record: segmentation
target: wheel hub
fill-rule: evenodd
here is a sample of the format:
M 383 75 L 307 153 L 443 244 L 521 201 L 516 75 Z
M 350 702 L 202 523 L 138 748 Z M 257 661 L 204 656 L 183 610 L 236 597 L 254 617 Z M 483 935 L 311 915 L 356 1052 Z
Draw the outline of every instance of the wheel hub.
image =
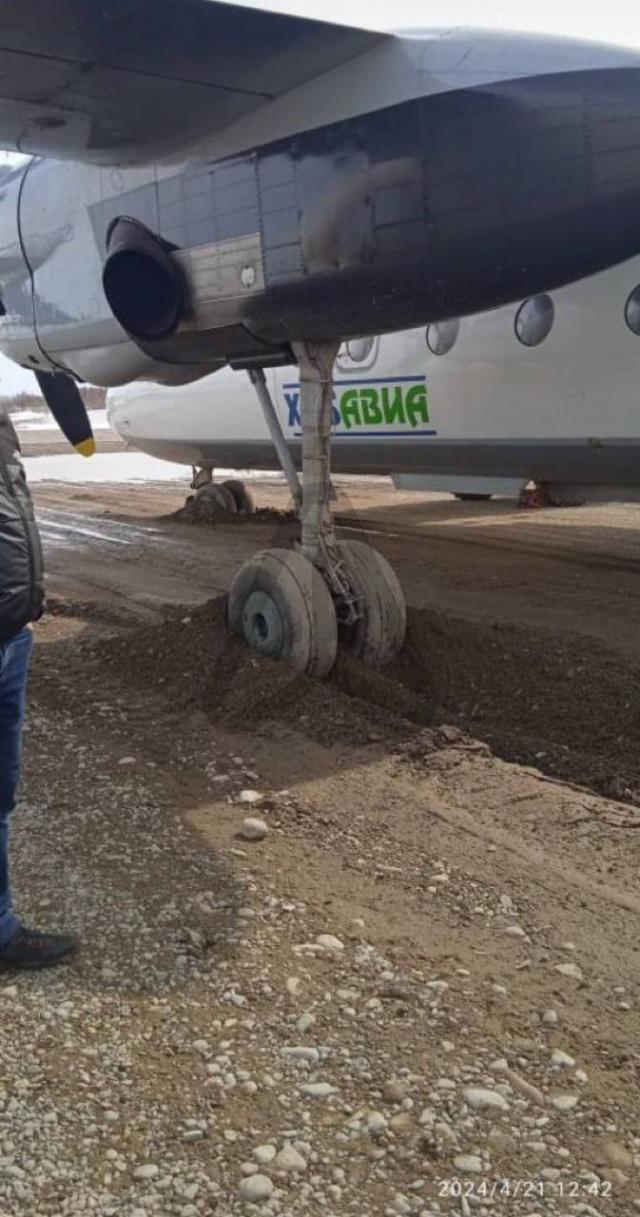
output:
M 278 606 L 268 594 L 256 589 L 247 599 L 242 613 L 243 631 L 246 640 L 253 649 L 270 656 L 277 657 L 282 653 L 285 639 L 284 624 Z

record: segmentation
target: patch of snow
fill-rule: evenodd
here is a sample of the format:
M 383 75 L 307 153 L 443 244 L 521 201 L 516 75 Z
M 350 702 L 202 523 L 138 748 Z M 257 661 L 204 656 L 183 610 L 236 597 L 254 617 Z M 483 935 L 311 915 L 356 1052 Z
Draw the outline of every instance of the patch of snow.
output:
M 136 451 L 98 453 L 88 459 L 74 452 L 62 455 L 25 457 L 24 462 L 28 479 L 33 484 L 45 481 L 54 481 L 68 483 L 116 483 L 179 482 L 186 491 L 191 481 L 191 469 L 187 465 L 167 461 Z M 283 480 L 281 473 L 247 470 L 239 471 L 221 468 L 213 470 L 215 479 L 238 477 L 248 480 Z
M 27 432 L 37 430 L 47 430 L 54 429 L 57 425 L 52 415 L 47 411 L 22 410 L 12 413 L 11 417 L 14 424 L 20 431 Z M 105 430 L 111 430 L 105 409 L 94 409 L 88 411 L 89 420 L 94 431 Z
M 73 452 L 65 455 L 26 457 L 24 463 L 28 480 L 33 484 L 45 481 L 56 481 L 68 483 L 122 483 L 143 482 L 190 481 L 190 470 L 186 466 L 164 461 L 139 452 L 99 453 L 87 458 Z

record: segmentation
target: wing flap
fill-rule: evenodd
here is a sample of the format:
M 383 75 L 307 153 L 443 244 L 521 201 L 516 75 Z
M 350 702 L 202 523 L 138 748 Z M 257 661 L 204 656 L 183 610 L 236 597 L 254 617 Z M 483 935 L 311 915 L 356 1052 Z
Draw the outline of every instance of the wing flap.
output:
M 176 153 L 299 84 L 368 49 L 388 35 L 207 0 L 31 0 L 0 0 L 0 140 L 4 147 L 30 153 L 71 158 L 101 164 L 129 163 Z

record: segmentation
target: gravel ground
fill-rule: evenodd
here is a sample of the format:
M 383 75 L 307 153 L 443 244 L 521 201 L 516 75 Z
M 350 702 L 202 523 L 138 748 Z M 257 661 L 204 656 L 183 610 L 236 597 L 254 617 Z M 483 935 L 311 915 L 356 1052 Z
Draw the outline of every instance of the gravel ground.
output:
M 15 884 L 24 918 L 78 930 L 83 946 L 73 965 L 41 975 L 3 977 L 0 986 L 0 1214 L 215 1217 L 479 1214 L 624 1216 L 639 1210 L 640 1126 L 638 1116 L 638 930 L 640 921 L 634 808 L 493 756 L 488 746 L 450 725 L 425 727 L 336 687 L 301 682 L 233 649 L 215 612 L 151 628 L 69 602 L 40 625 L 31 691 L 24 797 L 15 825 Z M 202 655 L 204 621 L 216 659 L 208 681 L 179 679 L 185 654 Z M 255 714 L 241 691 L 255 690 Z

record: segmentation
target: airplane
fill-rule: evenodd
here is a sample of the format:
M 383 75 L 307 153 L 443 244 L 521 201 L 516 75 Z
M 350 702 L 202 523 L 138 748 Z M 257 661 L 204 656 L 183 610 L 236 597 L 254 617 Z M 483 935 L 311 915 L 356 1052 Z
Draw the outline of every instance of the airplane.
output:
M 462 498 L 489 498 L 491 493 L 517 493 L 531 480 L 543 488 L 548 501 L 574 503 L 588 497 L 625 497 L 640 489 L 640 258 L 635 258 L 558 290 L 474 316 L 456 318 L 381 337 L 360 338 L 343 344 L 337 355 L 332 414 L 332 469 L 339 473 L 389 475 L 399 490 L 449 490 Z M 138 381 L 107 393 L 108 422 L 129 444 L 158 457 L 194 467 L 194 486 L 214 495 L 221 508 L 246 513 L 252 509 L 250 491 L 236 479 L 211 486 L 213 468 L 273 470 L 283 466 L 248 378 L 230 369 L 175 389 Z M 294 468 L 284 464 L 294 502 L 300 498 L 300 386 L 294 369 L 287 367 L 267 370 L 270 393 Z
M 406 609 L 395 573 L 374 548 L 336 540 L 329 497 L 334 360 L 342 342 L 460 318 L 554 290 L 640 254 L 640 56 L 633 51 L 561 39 L 452 30 L 388 34 L 205 0 L 31 0 L 0 0 L 0 145 L 32 156 L 0 181 L 0 350 L 36 374 L 46 400 L 74 443 L 91 450 L 91 435 L 76 386 L 79 379 L 110 387 L 143 378 L 163 384 L 187 383 L 226 365 L 247 370 L 268 419 L 275 418 L 264 368 L 298 364 L 303 474 L 300 546 L 257 554 L 239 569 L 229 594 L 228 625 L 259 652 L 287 660 L 304 672 L 324 676 L 334 664 L 339 632 L 355 654 L 375 663 L 392 660 L 404 642 Z

